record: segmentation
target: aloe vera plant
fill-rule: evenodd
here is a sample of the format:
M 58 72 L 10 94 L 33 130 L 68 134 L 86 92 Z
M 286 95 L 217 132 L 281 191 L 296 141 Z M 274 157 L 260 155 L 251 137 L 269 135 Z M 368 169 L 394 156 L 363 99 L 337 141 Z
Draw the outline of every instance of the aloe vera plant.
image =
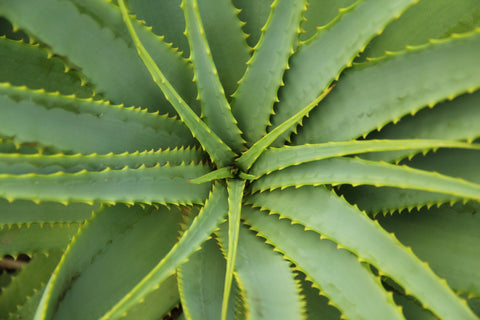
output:
M 478 319 L 480 312 L 480 169 L 480 124 L 480 4 L 474 0 L 395 0 L 231 0 L 113 1 L 101 0 L 0 0 L 0 122 L 0 255 L 3 268 L 20 270 L 0 273 L 0 319 L 369 319 Z M 12 259 L 26 253 L 32 260 L 26 264 Z

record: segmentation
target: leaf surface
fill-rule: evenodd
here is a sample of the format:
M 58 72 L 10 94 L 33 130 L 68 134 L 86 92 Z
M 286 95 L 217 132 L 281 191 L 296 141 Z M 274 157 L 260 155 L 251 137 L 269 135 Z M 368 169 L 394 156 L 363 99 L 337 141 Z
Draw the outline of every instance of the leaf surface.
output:
M 100 172 L 87 172 L 83 171 L 72 174 L 59 172 L 51 175 L 37 175 L 33 174 L 19 175 L 10 175 L 6 174 L 0 175 L 0 196 L 9 199 L 26 199 L 38 201 L 53 201 L 67 203 L 71 201 L 85 202 L 102 201 L 111 203 L 122 202 L 132 204 L 136 202 L 153 203 L 170 203 L 181 204 L 202 203 L 207 196 L 210 186 L 209 184 L 190 184 L 188 180 L 204 174 L 209 171 L 208 167 L 196 165 L 170 167 L 169 166 L 141 167 L 137 169 L 130 169 L 126 167 L 120 170 L 114 170 L 106 169 Z
M 242 226 L 239 231 L 239 241 L 237 250 L 238 258 L 235 264 L 236 279 L 241 287 L 246 310 L 249 319 L 302 319 L 302 305 L 300 299 L 299 290 L 291 272 L 288 264 L 282 257 L 246 228 Z M 223 248 L 228 254 L 229 249 L 227 242 L 227 225 L 223 223 L 218 234 Z M 255 268 L 252 267 L 252 262 L 255 262 Z
M 283 83 L 282 79 L 284 71 L 288 66 L 288 59 L 293 51 L 293 41 L 300 30 L 299 25 L 305 5 L 305 0 L 276 0 L 272 5 L 272 10 L 259 41 L 254 50 L 252 58 L 248 63 L 248 67 L 232 99 L 232 110 L 235 117 L 238 121 L 247 143 L 251 145 L 264 136 L 270 117 L 273 112 L 273 105 L 277 98 L 277 90 Z
M 403 0 L 386 3 L 381 0 L 364 0 L 355 2 L 352 6 L 345 10 L 331 23 L 318 31 L 316 35 L 297 49 L 289 61 L 290 68 L 285 74 L 285 86 L 279 92 L 279 102 L 274 109 L 276 113 L 272 120 L 272 129 L 283 122 L 312 101 L 330 85 L 339 75 L 342 70 L 349 66 L 359 51 L 363 49 L 371 38 L 383 29 L 387 23 L 403 12 L 407 7 L 413 4 L 416 0 Z M 277 140 L 275 146 L 280 146 L 296 128 L 292 128 Z
M 73 237 L 77 234 L 80 224 L 76 223 L 67 223 L 41 224 L 33 223 L 33 224 L 11 225 L 13 226 L 0 225 L 0 256 L 8 255 L 15 256 L 22 254 L 44 253 L 57 249 L 63 250 L 69 244 Z
M 249 173 L 259 176 L 270 173 L 275 170 L 280 170 L 290 166 L 297 165 L 302 163 L 334 157 L 371 152 L 376 152 L 388 150 L 402 150 L 420 148 L 425 149 L 441 147 L 480 148 L 480 145 L 476 145 L 452 141 L 432 140 L 372 140 L 362 141 L 332 142 L 314 145 L 286 146 L 282 148 L 273 148 L 266 150 L 254 164 Z
M 480 277 L 477 271 L 480 267 L 480 236 L 478 232 L 480 225 L 480 215 L 468 206 L 457 205 L 451 208 L 445 206 L 438 208 L 425 209 L 409 214 L 397 214 L 383 217 L 378 215 L 376 219 L 387 230 L 394 233 L 402 243 L 412 247 L 413 252 L 429 264 L 438 275 L 446 279 L 450 286 L 457 291 L 473 296 L 480 297 Z
M 224 219 L 228 211 L 228 207 L 226 189 L 224 185 L 218 184 L 214 189 L 205 205 L 188 230 L 184 232 L 180 239 L 154 268 L 146 275 L 141 280 L 137 281 L 135 286 L 128 291 L 114 306 L 104 313 L 100 319 L 104 320 L 109 319 L 116 319 L 120 317 L 131 308 L 138 304 L 151 292 L 157 288 L 157 286 L 174 273 L 177 268 L 187 260 L 189 256 L 197 250 L 203 242 L 209 239 L 211 234 Z
M 117 105 L 111 105 L 105 102 L 78 99 L 71 97 L 43 93 L 39 91 L 32 91 L 17 87 L 5 85 L 0 85 L 0 111 L 3 115 L 0 119 L 0 136 L 13 137 L 16 143 L 39 143 L 49 146 L 53 146 L 62 150 L 85 153 L 131 152 L 188 145 L 194 142 L 188 129 L 177 120 L 156 114 L 149 113 L 144 110 L 124 107 Z
M 353 252 L 362 259 L 376 266 L 381 273 L 390 277 L 403 286 L 408 292 L 421 300 L 423 304 L 433 311 L 441 318 L 452 319 L 476 319 L 476 317 L 464 302 L 453 293 L 450 288 L 425 265 L 393 237 L 372 221 L 364 214 L 333 193 L 322 187 L 304 187 L 300 189 L 291 188 L 286 190 L 257 194 L 248 198 L 248 202 L 299 223 L 319 233 Z
M 138 53 L 154 80 L 165 95 L 167 99 L 172 105 L 180 116 L 182 120 L 188 126 L 192 133 L 199 141 L 215 162 L 220 166 L 227 164 L 233 159 L 235 155 L 231 149 L 214 133 L 210 129 L 192 110 L 177 92 L 161 71 L 146 49 L 141 42 L 135 30 L 131 21 L 128 16 L 128 13 L 123 0 L 119 1 L 125 22 L 131 35 L 137 49 Z
M 350 252 L 342 249 L 337 249 L 336 244 L 326 239 L 320 239 L 320 235 L 311 231 L 306 231 L 299 225 L 292 225 L 288 219 L 278 220 L 276 216 L 271 216 L 254 209 L 244 210 L 244 215 L 248 224 L 263 237 L 280 251 L 306 275 L 324 295 L 328 296 L 334 305 L 342 312 L 343 316 L 349 319 L 403 319 L 401 312 L 384 290 L 379 280 L 374 277 L 369 270 L 358 261 L 357 257 Z
M 396 122 L 404 115 L 414 113 L 427 106 L 432 107 L 439 102 L 467 92 L 472 92 L 480 86 L 480 67 L 477 63 L 477 53 L 480 49 L 480 30 L 416 48 L 410 48 L 403 52 L 366 63 L 357 65 L 346 71 L 328 98 L 311 115 L 309 122 L 305 122 L 302 131 L 295 140 L 296 144 L 349 140 L 359 137 L 392 121 Z
M 253 183 L 252 190 L 259 191 L 281 187 L 309 185 L 332 184 L 351 184 L 355 185 L 364 184 L 379 186 L 390 186 L 434 192 L 438 192 L 471 199 L 480 199 L 480 185 L 478 184 L 436 173 L 411 168 L 404 166 L 398 166 L 385 163 L 348 158 L 333 158 L 307 163 L 275 172 Z
M 43 89 L 50 92 L 58 91 L 65 95 L 74 94 L 78 97 L 87 98 L 94 94 L 93 90 L 84 83 L 84 80 L 78 72 L 72 70 L 65 72 L 67 67 L 63 61 L 58 57 L 49 57 L 49 52 L 37 45 L 27 44 L 21 41 L 16 41 L 5 38 L 0 38 L 0 59 L 2 62 L 0 65 L 0 82 L 7 82 L 16 86 L 26 86 L 32 89 Z M 31 74 L 35 74 L 34 78 Z
M 68 56 L 71 62 L 80 67 L 89 80 L 105 98 L 110 99 L 116 103 L 124 103 L 128 106 L 134 105 L 144 107 L 152 111 L 159 110 L 163 113 L 174 111 L 154 83 L 139 58 L 125 27 L 121 22 L 122 18 L 119 10 L 112 2 L 106 1 L 85 0 L 77 1 L 48 0 L 41 3 L 34 1 L 15 1 L 5 0 L 0 5 L 0 9 L 4 15 L 40 40 L 50 45 L 55 53 L 64 56 Z M 193 75 L 192 70 L 184 60 L 165 43 L 139 22 L 135 21 L 133 23 L 143 42 L 154 55 L 157 62 L 168 76 L 169 80 L 189 104 L 195 101 L 195 87 L 191 80 Z
M 97 319 L 108 310 L 151 270 L 162 258 L 176 241 L 181 215 L 180 209 L 176 208 L 170 210 L 165 207 L 156 210 L 152 207 L 143 210 L 138 206 L 128 208 L 122 205 L 107 207 L 100 211 L 83 227 L 82 231 L 70 245 L 49 281 L 46 288 L 34 319 Z M 95 288 L 95 296 L 92 298 L 92 288 Z M 142 243 L 142 249 L 138 248 L 138 243 Z
M 198 88 L 199 98 L 202 103 L 202 113 L 209 128 L 222 139 L 230 147 L 237 152 L 243 149 L 243 139 L 234 119 L 229 105 L 225 96 L 225 92 L 220 81 L 218 74 L 207 39 L 196 0 L 184 0 L 182 6 L 185 12 L 185 16 L 187 28 L 187 36 L 189 40 L 191 48 L 191 55 L 193 62 L 195 73 L 195 77 Z

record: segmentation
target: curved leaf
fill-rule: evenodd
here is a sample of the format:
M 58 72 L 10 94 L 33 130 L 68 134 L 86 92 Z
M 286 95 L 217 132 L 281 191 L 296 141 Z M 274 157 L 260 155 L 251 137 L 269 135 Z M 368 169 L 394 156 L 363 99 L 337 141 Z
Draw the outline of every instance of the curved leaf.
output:
M 128 13 L 123 0 L 119 0 L 120 5 L 124 19 L 139 55 L 144 62 L 154 80 L 165 95 L 167 99 L 173 106 L 182 119 L 190 129 L 193 134 L 200 142 L 205 149 L 216 163 L 221 166 L 227 164 L 233 159 L 235 155 L 231 149 L 216 135 L 209 128 L 190 108 L 166 78 L 148 52 L 142 44 L 128 16 Z
M 191 56 L 193 61 L 195 73 L 195 78 L 198 86 L 199 98 L 202 103 L 202 113 L 209 128 L 219 136 L 230 147 L 237 152 L 243 150 L 243 140 L 226 98 L 224 90 L 220 81 L 206 37 L 203 25 L 198 8 L 198 4 L 196 0 L 184 0 L 182 4 L 185 14 L 187 29 L 187 36 L 189 40 L 191 48 Z
M 445 283 L 439 278 L 409 250 L 400 244 L 396 239 L 386 232 L 377 224 L 373 222 L 364 214 L 333 193 L 322 187 L 304 187 L 300 189 L 290 188 L 286 190 L 257 194 L 248 198 L 247 201 L 255 205 L 286 217 L 321 234 L 353 252 L 362 259 L 376 266 L 381 273 L 390 277 L 403 286 L 407 292 L 419 298 L 423 304 L 441 318 L 448 319 L 478 319 L 463 301 L 457 297 Z
M 233 96 L 232 105 L 232 111 L 249 145 L 251 145 L 264 136 L 270 117 L 273 112 L 273 105 L 277 98 L 277 90 L 283 83 L 282 79 L 284 71 L 288 68 L 288 59 L 293 50 L 293 43 L 296 36 L 300 31 L 299 26 L 302 12 L 305 8 L 305 0 L 276 0 L 272 5 L 271 13 L 252 57 L 248 63 L 248 67 Z
M 308 280 L 313 281 L 314 285 L 322 291 L 342 313 L 347 319 L 362 319 L 367 320 L 380 319 L 403 319 L 402 314 L 389 295 L 385 292 L 378 279 L 374 277 L 368 269 L 359 262 L 356 256 L 345 250 L 338 249 L 332 241 L 325 239 L 320 239 L 320 235 L 311 231 L 306 231 L 300 225 L 292 225 L 290 220 L 279 220 L 275 217 L 266 214 L 253 209 L 244 209 L 244 216 L 248 224 L 271 244 L 275 246 L 276 250 L 280 251 L 301 270 L 306 274 Z
M 175 269 L 185 262 L 191 254 L 197 250 L 203 242 L 209 239 L 211 234 L 225 218 L 228 209 L 226 189 L 221 183 L 215 187 L 205 205 L 193 222 L 187 231 L 186 230 L 180 239 L 170 250 L 160 262 L 132 288 L 124 294 L 122 299 L 115 303 L 111 309 L 105 311 L 100 320 L 113 319 L 117 319 L 130 309 L 142 301 L 148 294 L 154 290 L 166 279 L 175 272 Z
M 273 249 L 267 245 L 246 228 L 242 226 L 239 230 L 239 239 L 237 251 L 238 257 L 235 263 L 235 270 L 236 278 L 242 290 L 243 298 L 248 319 L 302 319 L 302 305 L 299 293 L 299 289 L 287 262 L 277 253 L 273 252 Z M 223 223 L 218 233 L 222 246 L 228 255 L 229 249 L 227 242 L 227 225 Z M 255 261 L 255 268 L 252 268 L 251 262 Z
M 477 63 L 477 53 L 480 49 L 480 27 L 477 31 L 443 40 L 435 41 L 425 46 L 410 48 L 403 52 L 354 66 L 343 74 L 341 79 L 327 99 L 312 113 L 308 122 L 306 121 L 302 130 L 295 139 L 295 144 L 314 143 L 329 141 L 339 141 L 357 138 L 392 121 L 395 122 L 408 113 L 415 113 L 426 106 L 432 107 L 439 102 L 467 92 L 471 92 L 480 87 L 480 67 Z
M 202 203 L 205 199 L 210 188 L 210 184 L 191 184 L 188 180 L 204 174 L 209 171 L 208 167 L 200 165 L 191 165 L 178 167 L 162 166 L 157 166 L 149 168 L 143 166 L 137 169 L 130 169 L 126 167 L 120 170 L 112 170 L 108 168 L 100 172 L 90 172 L 82 171 L 71 174 L 59 172 L 49 175 L 28 174 L 24 175 L 12 175 L 4 174 L 0 175 L 0 196 L 9 199 L 27 199 L 37 201 L 53 201 L 65 203 L 72 202 L 86 202 L 101 201 L 111 203 L 122 202 L 132 204 L 136 202 L 153 203 L 168 203 L 181 204 Z

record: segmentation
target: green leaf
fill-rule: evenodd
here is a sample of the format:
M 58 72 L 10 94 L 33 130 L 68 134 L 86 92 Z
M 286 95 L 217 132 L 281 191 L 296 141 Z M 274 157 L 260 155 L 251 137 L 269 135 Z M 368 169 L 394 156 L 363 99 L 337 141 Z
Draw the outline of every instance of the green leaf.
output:
M 454 32 L 458 33 L 472 31 L 476 26 L 480 26 L 480 6 L 478 2 L 474 0 L 461 0 L 453 2 L 446 0 L 423 0 L 405 11 L 398 19 L 389 24 L 382 34 L 373 39 L 371 43 L 362 54 L 362 57 L 379 57 L 384 55 L 386 51 L 399 51 L 404 50 L 406 45 L 422 45 L 432 39 L 446 38 Z M 435 19 L 435 23 L 425 24 L 425 21 L 431 21 Z
M 0 199 L 0 225 L 9 225 L 16 224 L 18 225 L 36 223 L 64 223 L 75 222 L 79 223 L 91 217 L 93 211 L 98 209 L 99 205 L 98 204 L 90 205 L 79 203 L 70 204 L 66 206 L 62 204 L 53 202 L 44 202 L 37 204 L 31 201 L 19 200 L 20 201 L 9 202 L 4 199 Z
M 123 0 L 119 0 L 123 16 L 126 24 L 141 58 L 144 62 L 154 80 L 164 93 L 168 101 L 170 101 L 177 112 L 192 132 L 212 158 L 214 162 L 221 166 L 229 164 L 235 155 L 231 149 L 216 135 L 208 127 L 190 108 L 175 90 L 159 68 L 141 42 L 133 27 L 132 23 L 128 17 L 128 13 Z
M 268 19 L 270 13 L 273 0 L 232 0 L 235 7 L 240 9 L 239 18 L 244 23 L 243 27 L 243 31 L 247 34 L 247 44 L 253 48 L 258 42 L 262 34 L 262 30 Z
M 187 128 L 178 121 L 167 117 L 149 113 L 145 110 L 132 108 L 127 108 L 98 101 L 78 99 L 71 97 L 45 93 L 40 91 L 31 91 L 24 88 L 0 84 L 0 111 L 3 115 L 0 119 L 0 135 L 14 138 L 17 143 L 39 143 L 68 151 L 87 153 L 131 152 L 188 145 L 194 143 L 191 135 Z
M 90 172 L 82 171 L 71 174 L 59 172 L 49 175 L 28 174 L 24 175 L 12 175 L 4 174 L 0 175 L 0 196 L 9 199 L 24 199 L 38 201 L 53 201 L 67 203 L 72 201 L 90 203 L 96 201 L 101 201 L 111 203 L 122 202 L 131 204 L 135 202 L 152 203 L 168 203 L 181 204 L 202 203 L 205 199 L 210 188 L 210 184 L 191 184 L 188 180 L 204 174 L 209 171 L 208 167 L 200 165 L 185 165 L 176 167 L 164 166 L 156 166 L 149 168 L 143 166 L 136 169 L 130 169 L 126 167 L 120 170 L 112 170 L 108 168 L 100 172 Z
M 346 8 L 351 5 L 356 1 L 352 0 L 309 0 L 308 3 L 308 7 L 305 13 L 305 19 L 301 25 L 303 32 L 299 37 L 301 41 L 305 41 L 309 39 L 317 33 L 318 29 L 326 25 L 331 22 L 334 18 L 338 16 L 339 12 L 342 8 Z
M 436 173 L 410 168 L 406 166 L 398 166 L 386 163 L 348 158 L 331 158 L 287 168 L 281 171 L 277 171 L 253 183 L 252 188 L 253 192 L 282 187 L 309 185 L 332 184 L 350 184 L 354 185 L 365 184 L 380 186 L 390 186 L 443 193 L 461 197 L 480 200 L 480 185 L 478 184 Z
M 7 319 L 9 315 L 13 315 L 34 295 L 36 291 L 42 289 L 43 284 L 47 282 L 49 277 L 60 259 L 62 251 L 58 250 L 54 250 L 45 254 L 34 254 L 31 261 L 23 267 L 19 274 L 13 278 L 9 286 L 1 291 L 0 300 L 0 317 L 3 319 Z
M 184 57 L 187 57 L 190 51 L 188 41 L 184 33 L 185 29 L 185 24 L 184 13 L 180 7 L 182 0 L 159 1 L 143 0 L 129 0 L 128 4 L 131 9 L 135 13 L 138 20 L 143 21 L 148 25 L 152 27 L 152 31 L 156 34 L 162 36 L 164 41 L 171 44 L 173 48 L 177 48 Z
M 210 172 L 204 175 L 194 179 L 190 180 L 191 183 L 199 184 L 211 181 L 220 179 L 233 178 L 232 168 L 228 167 L 224 167 Z
M 298 225 L 292 225 L 290 220 L 279 220 L 274 216 L 270 216 L 257 210 L 245 209 L 244 216 L 248 224 L 278 250 L 282 252 L 298 268 L 307 275 L 307 279 L 313 282 L 315 286 L 322 291 L 342 313 L 346 319 L 404 319 L 399 309 L 394 303 L 391 296 L 387 295 L 380 283 L 371 273 L 368 269 L 359 262 L 356 256 L 345 250 L 338 249 L 332 241 L 325 239 L 321 240 L 319 234 L 311 231 L 305 231 L 303 227 Z
M 162 206 L 158 211 L 151 207 L 142 210 L 139 206 L 129 207 L 119 205 L 111 207 L 106 207 L 100 211 L 85 225 L 80 233 L 67 249 L 62 259 L 54 272 L 47 285 L 34 319 L 97 319 L 135 286 L 164 256 L 176 241 L 178 234 L 182 211 L 176 208 L 168 209 Z M 95 296 L 92 300 L 92 288 L 95 288 Z
M 227 179 L 228 203 L 229 208 L 228 213 L 228 241 L 227 260 L 222 308 L 221 319 L 226 320 L 228 312 L 228 303 L 230 298 L 231 288 L 233 280 L 233 275 L 237 254 L 237 250 L 239 239 L 239 231 L 243 194 L 245 187 L 245 180 Z
M 247 36 L 243 33 L 241 28 L 243 24 L 237 17 L 238 10 L 233 5 L 231 1 L 203 0 L 198 2 L 198 6 L 205 32 L 211 51 L 212 57 L 218 71 L 218 75 L 225 91 L 228 100 L 236 89 L 239 81 L 244 73 L 250 56 L 250 49 L 246 43 Z
M 190 255 L 198 249 L 203 242 L 210 238 L 210 235 L 224 219 L 227 213 L 227 198 L 226 189 L 223 185 L 219 184 L 214 189 L 205 205 L 193 222 L 189 229 L 185 231 L 180 240 L 176 243 L 159 263 L 146 275 L 142 279 L 138 279 L 136 285 L 123 295 L 123 298 L 114 304 L 114 306 L 104 313 L 100 319 L 104 320 L 109 319 L 116 319 L 121 316 L 131 308 L 139 303 L 152 291 L 167 278 L 174 273 L 176 268 L 186 261 Z
M 440 40 L 418 48 L 411 48 L 403 52 L 354 66 L 343 74 L 335 89 L 316 111 L 311 114 L 310 121 L 304 123 L 304 127 L 295 140 L 296 144 L 349 140 L 361 136 L 390 122 L 395 122 L 408 113 L 415 113 L 427 105 L 431 107 L 443 100 L 451 99 L 460 94 L 473 91 L 480 87 L 480 66 L 477 62 L 478 58 L 476 53 L 480 50 L 480 28 L 478 31 L 453 37 L 446 40 Z
M 233 95 L 232 110 L 249 145 L 251 145 L 264 136 L 270 117 L 273 112 L 273 105 L 277 98 L 277 90 L 283 83 L 282 79 L 284 71 L 288 68 L 288 59 L 293 51 L 293 41 L 300 30 L 299 25 L 302 12 L 305 8 L 305 0 L 276 0 L 272 6 L 272 10 L 259 42 L 256 47 L 245 74 L 240 81 L 238 89 Z
M 87 86 L 79 73 L 71 70 L 67 71 L 67 67 L 60 58 L 49 56 L 49 53 L 38 45 L 33 45 L 27 44 L 21 41 L 15 41 L 4 38 L 0 38 L 0 59 L 2 62 L 0 65 L 0 82 L 8 82 L 16 86 L 26 86 L 32 89 L 43 89 L 49 92 L 59 91 L 60 93 L 65 95 L 74 94 L 78 97 L 87 98 L 94 94 L 93 90 Z M 31 74 L 35 74 L 34 78 Z
M 77 233 L 80 225 L 79 223 L 68 223 L 40 224 L 35 223 L 33 224 L 11 225 L 12 226 L 0 225 L 0 256 L 8 255 L 15 256 L 21 254 L 46 253 L 56 249 L 64 249 L 67 245 Z
M 275 106 L 276 114 L 272 119 L 272 127 L 276 127 L 312 101 L 331 84 L 331 82 L 338 78 L 341 71 L 349 66 L 359 51 L 363 49 L 370 39 L 383 29 L 388 23 L 401 13 L 417 0 L 399 0 L 386 3 L 381 0 L 356 1 L 354 5 L 345 10 L 332 22 L 318 31 L 316 35 L 307 42 L 300 46 L 289 62 L 290 68 L 285 74 L 285 86 L 279 92 L 279 103 Z M 296 128 L 292 128 L 276 141 L 275 146 L 283 145 L 283 141 L 288 140 L 290 133 Z M 355 96 L 350 92 L 351 97 Z
M 18 1 L 4 0 L 0 5 L 0 9 L 5 16 L 26 30 L 40 40 L 51 46 L 54 53 L 68 57 L 72 63 L 79 66 L 88 79 L 105 98 L 110 99 L 117 103 L 123 102 L 128 106 L 134 105 L 143 107 L 153 111 L 159 110 L 163 113 L 174 111 L 151 79 L 138 56 L 125 27 L 121 22 L 122 18 L 119 10 L 112 2 L 89 0 L 76 1 L 48 0 L 41 3 L 34 1 Z M 192 105 L 195 100 L 195 87 L 191 80 L 193 75 L 191 67 L 173 50 L 139 22 L 134 21 L 135 28 L 145 46 L 155 56 L 155 60 L 162 68 L 172 84 L 185 100 Z M 64 27 L 58 29 L 59 24 Z
M 238 258 L 235 263 L 235 268 L 236 278 L 241 288 L 246 309 L 245 313 L 249 315 L 248 319 L 302 319 L 302 307 L 301 298 L 299 294 L 299 289 L 287 262 L 269 246 L 263 243 L 261 239 L 257 237 L 245 227 L 241 227 L 239 231 L 238 254 Z M 218 234 L 222 245 L 227 254 L 230 252 L 227 242 L 227 234 L 228 230 L 226 224 L 223 224 Z M 256 267 L 252 268 L 252 261 Z
M 179 267 L 177 275 L 179 282 L 179 289 L 181 293 L 182 301 L 182 308 L 188 319 L 220 319 L 221 315 L 222 301 L 226 268 L 225 260 L 214 239 L 209 239 L 202 245 L 202 249 L 192 254 L 188 261 Z M 236 295 L 231 293 L 227 319 L 234 320 L 234 310 Z
M 472 94 L 463 95 L 451 101 L 444 102 L 437 105 L 432 109 L 423 109 L 413 116 L 409 115 L 403 118 L 396 125 L 390 124 L 385 127 L 379 132 L 373 132 L 368 138 L 383 139 L 406 139 L 417 138 L 426 139 L 439 138 L 443 139 L 472 141 L 480 136 L 480 126 L 477 120 L 480 116 L 480 90 Z M 412 151 L 408 152 L 388 152 L 373 154 L 367 154 L 361 157 L 368 159 L 388 161 L 399 160 L 408 156 L 412 156 Z
M 303 109 L 270 132 L 255 143 L 250 149 L 243 153 L 241 157 L 236 160 L 237 165 L 244 170 L 248 170 L 254 163 L 258 158 L 266 149 L 272 143 L 284 132 L 289 128 L 298 122 L 309 113 L 332 89 L 328 89 L 318 97 L 311 103 Z
M 375 188 L 368 186 L 361 186 L 353 189 L 344 187 L 340 188 L 342 192 L 350 202 L 358 204 L 361 209 L 372 213 L 385 212 L 401 211 L 405 209 L 411 210 L 414 208 L 429 207 L 435 204 L 438 205 L 448 202 L 454 203 L 463 199 L 460 197 L 451 195 L 386 187 L 380 188 Z M 423 157 L 419 155 L 415 157 L 410 161 L 405 161 L 404 163 L 414 168 L 436 172 L 476 183 L 480 183 L 480 173 L 478 169 L 478 164 L 480 160 L 480 152 L 473 150 L 445 150 L 440 150 L 436 153 L 430 153 Z M 452 165 L 460 163 L 462 165 Z
M 306 310 L 306 319 L 311 320 L 319 319 L 326 320 L 341 320 L 341 313 L 333 306 L 328 298 L 321 294 L 317 288 L 313 287 L 311 283 L 305 280 L 305 274 L 297 274 L 297 279 L 299 280 L 302 287 L 302 294 L 305 298 Z
M 194 64 L 195 76 L 199 94 L 199 98 L 202 103 L 202 113 L 210 129 L 226 143 L 229 147 L 238 152 L 243 149 L 243 139 L 234 119 L 223 88 L 217 73 L 217 69 L 214 63 L 209 44 L 206 38 L 205 32 L 198 8 L 198 4 L 196 0 L 184 0 L 181 7 L 184 9 L 187 28 L 187 36 L 189 40 L 191 48 L 191 56 Z
M 291 189 L 258 194 L 248 197 L 247 201 L 254 205 L 278 214 L 319 233 L 324 237 L 330 239 L 356 254 L 363 260 L 374 265 L 381 273 L 390 277 L 405 288 L 408 294 L 414 295 L 440 318 L 447 319 L 476 319 L 475 315 L 468 308 L 465 302 L 458 298 L 444 282 L 440 279 L 408 249 L 404 247 L 392 236 L 386 232 L 377 224 L 373 222 L 364 214 L 333 193 L 322 187 L 304 187 L 300 189 Z
M 445 206 L 438 208 L 424 209 L 411 214 L 397 214 L 390 216 L 377 216 L 376 220 L 387 230 L 394 233 L 402 243 L 412 247 L 413 252 L 420 258 L 428 263 L 439 276 L 446 279 L 450 286 L 457 291 L 473 296 L 480 297 L 480 276 L 477 272 L 480 268 L 480 256 L 477 251 L 480 246 L 480 237 L 478 233 L 480 226 L 480 215 L 467 205 L 456 205 L 451 208 Z
M 415 140 L 369 140 L 363 141 L 331 142 L 322 144 L 294 146 L 286 146 L 282 148 L 274 148 L 266 150 L 254 164 L 249 173 L 259 176 L 270 173 L 275 170 L 281 170 L 287 167 L 307 162 L 328 158 L 361 153 L 395 150 L 427 149 L 443 147 L 452 148 L 465 148 L 480 149 L 480 145 L 471 144 L 445 140 Z
M 146 320 L 155 320 L 162 319 L 170 313 L 172 309 L 178 305 L 180 299 L 178 290 L 178 286 L 176 276 L 172 275 L 162 282 L 158 288 L 147 296 L 142 303 L 131 308 L 126 316 L 122 317 L 122 320 L 135 320 L 139 319 Z
M 75 173 L 83 170 L 92 171 L 102 171 L 108 168 L 115 170 L 120 170 L 127 166 L 133 170 L 142 166 L 149 167 L 170 165 L 171 166 L 178 166 L 184 164 L 199 164 L 204 160 L 205 156 L 202 152 L 194 148 L 182 148 L 178 149 L 168 150 L 149 151 L 130 153 L 98 155 L 94 154 L 86 155 L 77 154 L 73 155 L 56 154 L 52 155 L 32 154 L 34 155 L 14 154 L 0 154 L 0 173 L 15 174 L 37 173 L 38 174 L 49 174 L 57 172 Z

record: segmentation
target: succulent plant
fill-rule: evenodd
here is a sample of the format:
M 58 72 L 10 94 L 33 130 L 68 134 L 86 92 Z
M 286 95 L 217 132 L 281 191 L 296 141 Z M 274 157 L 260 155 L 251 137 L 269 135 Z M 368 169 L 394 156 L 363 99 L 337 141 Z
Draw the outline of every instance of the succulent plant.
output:
M 0 257 L 1 319 L 343 319 L 478 319 L 480 312 L 480 173 L 480 90 L 480 2 L 472 0 L 395 0 L 231 0 L 111 1 L 103 0 L 0 0 L 0 114 Z

